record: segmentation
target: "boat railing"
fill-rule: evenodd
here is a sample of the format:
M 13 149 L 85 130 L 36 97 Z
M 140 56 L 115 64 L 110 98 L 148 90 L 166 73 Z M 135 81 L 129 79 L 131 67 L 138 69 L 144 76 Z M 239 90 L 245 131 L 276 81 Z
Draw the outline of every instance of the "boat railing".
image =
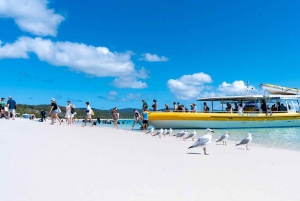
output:
M 150 111 L 148 112 L 155 113 L 159 113 L 163 112 L 168 113 L 223 113 L 230 114 L 230 113 L 234 114 L 239 113 L 238 111 L 234 111 L 230 112 L 226 111 L 196 111 L 198 112 L 190 111 L 177 111 L 172 110 L 168 111 Z M 269 111 L 265 112 L 261 111 L 245 111 L 241 113 L 258 113 L 256 114 L 260 113 L 262 114 L 271 113 L 287 113 L 296 112 L 296 110 L 294 111 L 295 110 L 291 110 L 287 111 Z

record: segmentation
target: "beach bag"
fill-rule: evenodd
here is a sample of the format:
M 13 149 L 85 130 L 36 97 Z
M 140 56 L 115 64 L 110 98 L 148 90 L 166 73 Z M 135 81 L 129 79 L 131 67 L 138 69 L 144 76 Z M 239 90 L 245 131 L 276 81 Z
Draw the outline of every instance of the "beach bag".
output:
M 71 109 L 71 114 L 74 114 L 75 110 L 72 106 Z
M 57 111 L 58 109 L 58 113 L 61 113 L 61 109 L 58 107 Z
M 94 115 L 94 113 L 92 109 L 91 110 L 91 115 Z

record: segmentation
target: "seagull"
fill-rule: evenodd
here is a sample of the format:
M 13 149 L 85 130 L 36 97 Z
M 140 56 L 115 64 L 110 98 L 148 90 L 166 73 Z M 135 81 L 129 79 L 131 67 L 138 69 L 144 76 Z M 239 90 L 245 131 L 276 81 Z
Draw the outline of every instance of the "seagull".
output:
M 154 136 L 159 135 L 159 136 L 163 133 L 163 129 L 162 128 L 158 131 L 157 132 L 157 133 L 151 136 Z
M 153 126 L 149 131 L 144 134 L 152 134 L 154 130 Z
M 184 141 L 185 141 L 185 137 L 189 135 L 188 131 L 186 130 L 184 135 L 182 136 L 183 140 Z
M 198 138 L 198 139 L 193 145 L 188 148 L 188 149 L 198 147 L 203 147 L 204 153 L 205 155 L 209 155 L 206 152 L 206 145 L 207 145 L 211 142 L 212 136 L 211 132 L 215 132 L 209 128 L 206 129 L 206 134 L 203 136 Z
M 186 135 L 187 131 L 183 131 L 179 133 L 176 135 L 176 138 L 179 137 L 181 138 L 182 137 L 185 135 Z
M 164 137 L 167 132 L 167 129 L 163 129 L 163 131 L 160 135 L 159 133 L 159 138 L 161 138 L 161 135 L 164 135 Z
M 241 142 L 235 145 L 236 146 L 242 145 L 246 145 L 246 149 L 249 150 L 248 145 L 252 140 L 252 134 L 250 133 L 248 133 L 248 136 L 244 138 Z
M 183 129 L 182 131 L 178 133 L 173 135 L 174 136 L 178 137 L 176 136 L 184 132 Z
M 192 138 L 192 141 L 194 141 L 194 138 L 196 135 L 197 134 L 195 130 L 194 131 L 190 133 L 190 134 L 183 138 L 185 139 Z
M 169 131 L 168 131 L 163 135 L 166 136 L 164 135 L 169 135 L 170 138 L 172 132 L 172 128 L 170 128 Z
M 224 141 L 223 142 L 223 146 L 224 144 L 227 145 L 226 142 L 229 137 L 230 134 L 227 132 L 225 134 L 221 136 L 219 140 L 215 141 L 218 142 Z

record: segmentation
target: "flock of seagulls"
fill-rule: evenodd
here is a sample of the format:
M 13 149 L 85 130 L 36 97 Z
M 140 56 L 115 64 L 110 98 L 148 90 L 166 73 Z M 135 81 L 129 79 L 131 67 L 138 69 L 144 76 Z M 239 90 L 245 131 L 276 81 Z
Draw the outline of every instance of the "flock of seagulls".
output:
M 197 141 L 191 146 L 187 148 L 189 149 L 202 147 L 205 155 L 208 155 L 206 151 L 206 147 L 212 140 L 212 133 L 214 133 L 213 129 L 207 128 L 206 130 L 206 134 L 198 138 Z M 197 133 L 194 129 L 190 134 L 187 130 L 183 130 L 175 134 L 172 135 L 177 138 L 182 138 L 184 142 L 187 139 L 192 139 L 193 142 L 197 134 Z M 158 136 L 160 139 L 162 135 L 166 136 L 167 135 L 171 136 L 173 130 L 170 128 L 169 130 L 165 129 L 162 129 L 162 128 L 155 133 L 154 132 L 154 128 L 152 128 L 147 132 L 144 134 L 150 134 L 153 136 Z M 242 145 L 246 145 L 246 149 L 249 150 L 248 145 L 252 140 L 252 134 L 248 132 L 248 136 L 244 138 L 241 142 L 235 145 L 236 146 Z M 227 145 L 227 139 L 229 138 L 230 134 L 227 132 L 219 138 L 216 142 L 217 143 L 222 141 L 223 145 Z

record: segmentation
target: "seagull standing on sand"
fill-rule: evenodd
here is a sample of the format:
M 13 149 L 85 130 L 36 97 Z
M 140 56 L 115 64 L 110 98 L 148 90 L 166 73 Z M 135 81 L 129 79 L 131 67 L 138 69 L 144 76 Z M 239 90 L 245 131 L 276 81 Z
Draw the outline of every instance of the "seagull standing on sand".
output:
M 182 131 L 178 133 L 173 135 L 174 136 L 178 137 L 176 136 L 184 132 L 183 129 Z
M 215 132 L 209 128 L 206 129 L 206 134 L 203 136 L 198 138 L 198 139 L 193 145 L 188 148 L 188 149 L 198 147 L 203 147 L 204 153 L 205 155 L 209 155 L 206 152 L 206 145 L 207 145 L 211 142 L 212 138 L 212 134 L 210 133 Z
M 164 136 L 166 135 L 170 135 L 168 136 L 170 137 L 172 133 L 172 128 L 170 128 L 170 130 L 166 132 Z
M 244 138 L 241 142 L 235 145 L 236 146 L 242 145 L 246 145 L 246 149 L 249 150 L 248 145 L 252 140 L 252 134 L 250 133 L 248 133 L 248 136 Z
M 196 135 L 197 134 L 195 130 L 192 132 L 183 139 L 193 138 L 192 139 L 193 142 L 194 140 L 194 138 Z
M 186 130 L 184 131 L 183 131 L 177 134 L 176 137 L 176 138 L 179 137 L 180 138 L 184 136 L 185 134 L 186 136 L 187 130 Z
M 159 136 L 163 133 L 163 129 L 162 128 L 158 131 L 156 131 L 158 132 L 151 136 L 154 136 L 159 135 Z
M 224 144 L 227 145 L 226 142 L 229 137 L 229 133 L 227 132 L 223 135 L 222 135 L 220 139 L 215 142 L 221 142 L 222 140 L 223 144 L 224 146 Z
M 149 131 L 144 134 L 152 134 L 154 130 L 153 126 Z

